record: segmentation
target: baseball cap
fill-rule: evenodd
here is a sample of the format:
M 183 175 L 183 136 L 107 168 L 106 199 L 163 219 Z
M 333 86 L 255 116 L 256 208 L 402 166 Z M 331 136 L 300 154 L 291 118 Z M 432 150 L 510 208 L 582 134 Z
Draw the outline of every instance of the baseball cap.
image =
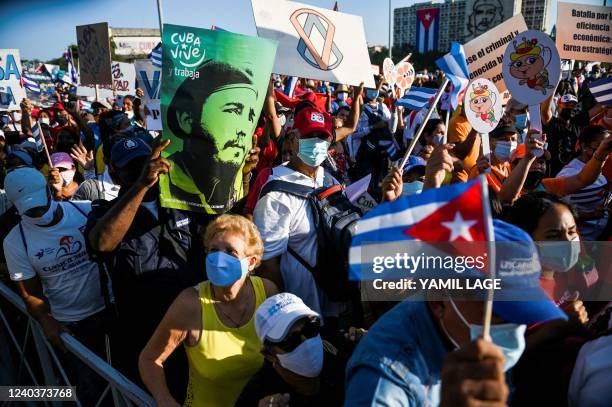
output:
M 20 159 L 23 163 L 24 165 L 28 166 L 32 166 L 33 164 L 33 159 L 31 155 L 24 149 L 20 147 L 16 146 L 9 146 L 10 148 L 7 159 L 7 161 L 11 159 L 11 157 L 16 157 Z
M 310 106 L 307 106 L 299 111 L 294 118 L 294 128 L 298 130 L 301 136 L 303 137 L 315 132 L 320 132 L 326 134 L 330 140 L 332 137 L 332 129 L 331 116 L 327 113 Z
M 426 162 L 422 157 L 416 156 L 410 155 L 412 156 L 409 156 L 405 166 L 404 165 L 404 169 L 403 174 L 405 175 L 411 171 L 413 169 L 421 166 L 424 167 L 426 166 Z
M 140 138 L 133 137 L 131 138 L 125 138 L 118 141 L 114 144 L 111 150 L 111 161 L 116 167 L 121 168 L 127 165 L 132 160 L 139 157 L 150 156 L 152 152 L 151 148 Z
M 548 296 L 540 284 L 541 267 L 536 246 L 530 236 L 524 231 L 516 226 L 494 218 L 493 223 L 496 246 L 496 278 L 500 278 L 502 290 L 496 290 L 493 305 L 493 311 L 497 316 L 510 323 L 531 325 L 555 319 L 562 319 L 567 320 L 567 316 Z
M 47 183 L 46 179 L 40 172 L 33 168 L 27 167 L 21 167 L 13 170 L 8 173 L 5 179 L 5 189 L 8 200 L 12 202 L 16 208 L 19 214 L 24 214 L 27 210 L 38 207 L 46 206 L 48 202 Z
M 52 110 L 63 111 L 65 110 L 62 104 L 60 103 L 56 103 L 51 106 L 51 108 Z
M 61 168 L 70 169 L 74 166 L 74 162 L 70 156 L 70 155 L 64 152 L 56 152 L 51 155 L 51 162 L 53 166 L 54 167 Z
M 258 308 L 255 314 L 255 328 L 260 341 L 263 343 L 265 339 L 277 342 L 283 339 L 290 329 L 294 322 L 304 317 L 313 316 L 320 317 L 317 313 L 304 304 L 303 300 L 292 293 L 280 293 L 266 299 Z
M 498 126 L 498 127 L 493 130 L 490 134 L 491 137 L 496 138 L 500 137 L 505 134 L 510 133 L 517 133 L 517 130 L 514 124 L 515 123 L 509 123 L 507 124 Z
M 558 103 L 578 103 L 578 99 L 574 95 L 570 94 L 566 94 L 559 98 Z

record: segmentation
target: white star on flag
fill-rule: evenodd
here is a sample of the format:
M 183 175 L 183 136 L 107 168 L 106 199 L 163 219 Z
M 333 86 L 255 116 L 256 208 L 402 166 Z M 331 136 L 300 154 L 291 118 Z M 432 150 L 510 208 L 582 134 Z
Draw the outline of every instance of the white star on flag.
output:
M 429 13 L 428 13 L 426 15 L 425 13 L 425 18 L 428 22 L 429 21 L 431 17 Z
M 441 222 L 442 225 L 447 228 L 451 231 L 451 235 L 448 241 L 456 241 L 459 237 L 463 237 L 467 241 L 473 241 L 472 235 L 469 230 L 477 221 L 464 220 L 461 216 L 460 212 L 457 212 L 452 222 Z

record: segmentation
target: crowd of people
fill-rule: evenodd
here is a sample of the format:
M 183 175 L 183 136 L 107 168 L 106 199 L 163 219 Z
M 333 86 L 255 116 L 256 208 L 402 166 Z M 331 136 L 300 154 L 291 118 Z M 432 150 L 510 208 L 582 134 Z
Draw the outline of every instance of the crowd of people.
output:
M 605 301 L 581 301 L 591 290 L 612 288 L 610 253 L 586 254 L 584 241 L 610 241 L 612 228 L 609 218 L 612 171 L 612 109 L 595 102 L 588 89 L 588 82 L 610 74 L 596 65 L 588 72 L 578 69 L 560 83 L 554 96 L 541 105 L 543 135 L 530 127 L 528 107 L 510 98 L 499 126 L 490 134 L 490 159 L 482 155 L 481 136 L 470 125 L 461 106 L 445 122 L 450 90 L 425 124 L 425 113 L 396 106 L 395 93 L 380 75 L 374 89 L 302 79 L 288 97 L 289 77 L 273 75 L 253 140 L 241 171 L 244 195 L 225 215 L 211 215 L 161 207 L 159 177 L 171 170 L 162 153 L 170 144 L 161 132 L 147 131 L 141 89 L 119 101 L 98 99 L 85 109 L 70 88 L 58 87 L 53 105 L 43 108 L 24 98 L 17 114 L 4 113 L 0 141 L 1 226 L 4 272 L 64 362 L 82 405 L 93 405 L 105 389 L 102 380 L 66 349 L 61 335 L 71 334 L 132 381 L 147 389 L 159 405 L 225 406 L 374 405 L 413 406 L 440 405 L 534 405 L 609 406 L 612 394 L 608 381 L 612 376 L 612 307 Z M 396 303 L 362 301 L 358 290 L 341 270 L 349 253 L 329 253 L 319 215 L 307 194 L 337 185 L 343 188 L 370 175 L 367 193 L 380 204 L 481 176 L 487 176 L 496 242 L 555 242 L 539 246 L 539 301 L 495 301 L 490 341 L 482 340 L 483 300 L 459 301 L 450 292 L 442 299 L 418 292 L 419 300 Z M 444 76 L 438 71 L 419 77 L 420 87 L 439 88 Z M 404 168 L 397 166 L 421 123 L 425 128 Z M 500 255 L 507 262 L 530 254 L 519 251 Z

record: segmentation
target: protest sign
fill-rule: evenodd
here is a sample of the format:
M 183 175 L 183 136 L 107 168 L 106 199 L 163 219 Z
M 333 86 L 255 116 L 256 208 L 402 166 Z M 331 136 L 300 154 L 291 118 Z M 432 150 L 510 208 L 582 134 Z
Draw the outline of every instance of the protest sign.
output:
M 499 91 L 504 92 L 507 88 L 503 78 L 502 68 L 503 56 L 506 48 L 520 32 L 527 30 L 527 27 L 522 15 L 518 14 L 503 23 L 464 45 L 464 50 L 470 74 L 470 79 L 481 78 L 485 78 L 494 83 Z M 504 99 L 509 99 L 509 92 L 504 93 Z
M 96 95 L 95 85 L 78 85 L 77 88 L 77 95 L 80 96 L 90 98 L 91 100 L 95 99 Z M 112 98 L 113 96 L 112 85 L 99 85 L 99 98 L 102 99 Z
M 113 88 L 117 95 L 133 95 L 135 92 L 135 80 L 136 80 L 134 64 L 113 61 L 111 68 L 113 79 Z
M 252 0 L 253 11 L 257 28 L 258 36 L 278 41 L 278 49 L 273 72 L 292 76 L 303 77 L 351 85 L 358 85 L 364 81 L 365 87 L 374 88 L 374 83 L 363 25 L 362 17 L 284 0 Z
M 171 139 L 171 145 L 162 153 L 170 162 L 170 174 L 160 177 L 161 203 L 165 207 L 211 213 L 222 213 L 232 206 L 242 195 L 242 169 L 247 154 L 252 147 L 253 135 L 259 114 L 263 106 L 275 56 L 276 44 L 266 39 L 219 31 L 165 24 L 163 30 L 161 105 L 164 137 Z
M 489 133 L 497 127 L 503 113 L 502 103 L 502 99 L 495 85 L 489 80 L 482 78 L 478 78 L 469 84 L 465 92 L 464 101 L 466 116 L 469 122 L 476 131 L 481 134 L 485 134 Z
M 612 24 L 612 11 L 611 7 L 566 3 L 558 3 L 557 9 L 556 42 L 561 58 L 588 61 L 612 63 L 612 36 L 611 32 Z
M 134 60 L 134 64 L 136 76 L 137 86 L 141 88 L 144 91 L 143 102 L 144 106 L 152 102 L 159 102 L 160 98 L 161 68 L 153 65 L 150 59 Z
M 156 131 L 162 130 L 161 110 L 160 106 L 160 102 L 151 102 L 146 104 L 145 103 L 146 113 L 146 122 L 147 130 L 151 130 Z
M 406 91 L 410 89 L 415 77 L 415 70 L 411 63 L 404 60 L 399 62 L 398 64 L 394 64 L 390 58 L 386 58 L 383 63 L 383 74 L 387 83 L 392 86 L 395 86 L 400 92 L 400 96 L 404 95 Z
M 109 40 L 109 32 L 107 23 L 99 23 L 80 26 L 76 26 L 78 48 L 80 81 L 80 85 L 112 84 L 111 63 Z
M 22 67 L 20 57 L 19 50 L 15 49 L 0 49 L 0 109 L 9 111 L 20 110 L 20 104 L 22 99 L 26 97 L 26 91 L 21 85 L 21 77 Z

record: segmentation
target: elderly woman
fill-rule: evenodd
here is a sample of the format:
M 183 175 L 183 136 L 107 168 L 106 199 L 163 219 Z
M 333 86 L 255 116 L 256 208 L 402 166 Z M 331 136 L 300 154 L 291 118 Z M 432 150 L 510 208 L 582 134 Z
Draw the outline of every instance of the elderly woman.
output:
M 140 355 L 139 366 L 141 377 L 160 407 L 179 405 L 172 397 L 167 387 L 163 367 L 164 361 L 183 342 L 189 361 L 189 383 L 185 405 L 192 406 L 233 406 L 238 396 L 253 374 L 259 370 L 264 362 L 260 350 L 262 345 L 257 335 L 253 317 L 257 308 L 267 297 L 276 293 L 276 287 L 269 281 L 250 275 L 251 271 L 259 265 L 263 251 L 263 244 L 255 225 L 244 217 L 226 214 L 217 218 L 207 227 L 204 238 L 207 253 L 206 270 L 209 279 L 196 287 L 186 289 L 177 297 Z

